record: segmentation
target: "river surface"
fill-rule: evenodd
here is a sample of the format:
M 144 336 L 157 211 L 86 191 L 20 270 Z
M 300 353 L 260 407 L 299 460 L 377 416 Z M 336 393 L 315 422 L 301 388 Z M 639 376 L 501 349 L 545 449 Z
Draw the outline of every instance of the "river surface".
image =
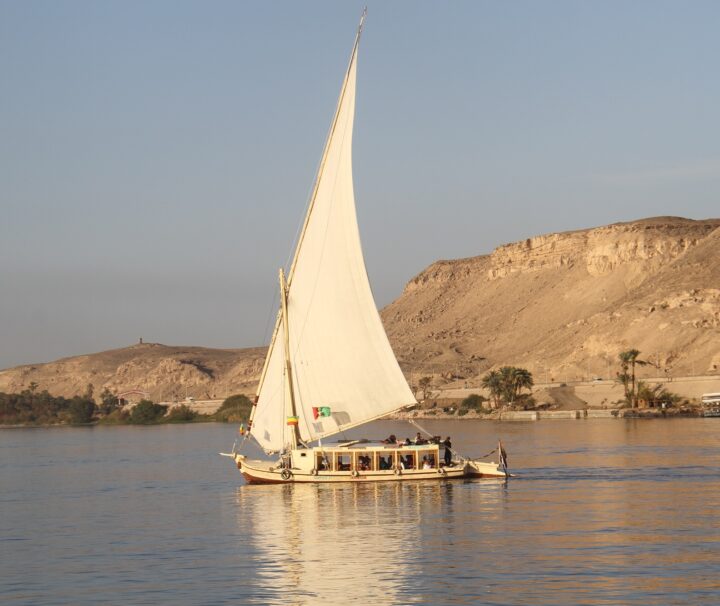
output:
M 476 457 L 493 449 L 498 437 L 503 438 L 515 477 L 506 482 L 493 480 L 323 485 L 246 486 L 230 460 L 216 455 L 231 448 L 237 428 L 223 424 L 0 430 L 0 602 L 4 604 L 272 604 L 625 605 L 720 604 L 720 419 L 646 420 L 601 419 L 510 423 L 465 420 L 422 423 L 435 434 L 451 435 L 456 449 Z M 406 423 L 387 421 L 367 426 L 360 432 L 371 438 L 414 435 L 416 429 Z

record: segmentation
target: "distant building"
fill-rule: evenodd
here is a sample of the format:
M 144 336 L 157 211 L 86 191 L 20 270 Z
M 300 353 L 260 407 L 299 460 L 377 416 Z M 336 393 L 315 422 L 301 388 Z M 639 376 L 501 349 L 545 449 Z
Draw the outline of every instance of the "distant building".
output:
M 137 388 L 122 392 L 117 394 L 118 401 L 121 406 L 130 405 L 135 405 L 141 400 L 145 399 L 149 399 L 150 395 L 149 392 Z

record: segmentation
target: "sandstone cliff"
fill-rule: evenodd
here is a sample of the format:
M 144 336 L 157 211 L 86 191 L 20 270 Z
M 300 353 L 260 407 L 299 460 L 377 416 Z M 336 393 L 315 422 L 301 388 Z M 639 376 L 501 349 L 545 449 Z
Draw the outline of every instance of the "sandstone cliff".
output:
M 414 372 L 463 381 L 474 378 L 493 366 L 507 364 L 528 367 L 538 380 L 570 381 L 591 376 L 615 376 L 617 354 L 624 349 L 637 348 L 655 365 L 653 375 L 713 372 L 720 366 L 720 219 L 697 221 L 672 217 L 662 217 L 579 231 L 540 236 L 500 247 L 489 255 L 454 261 L 438 261 L 409 282 L 402 295 L 381 313 L 402 366 Z

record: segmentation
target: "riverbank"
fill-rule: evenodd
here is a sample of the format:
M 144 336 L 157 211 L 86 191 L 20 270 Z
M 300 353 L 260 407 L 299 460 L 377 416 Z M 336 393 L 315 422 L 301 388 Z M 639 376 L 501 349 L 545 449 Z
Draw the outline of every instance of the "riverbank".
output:
M 116 398 L 103 396 L 99 406 L 90 394 L 77 396 L 70 400 L 62 397 L 54 397 L 46 391 L 38 393 L 26 391 L 19 394 L 0 393 L 0 428 L 43 427 L 65 427 L 132 425 L 150 425 L 219 422 L 241 423 L 246 420 L 253 404 L 243 395 L 232 396 L 224 400 L 208 401 L 197 403 L 193 401 L 160 403 L 144 400 L 132 405 L 121 405 Z
M 56 422 L 58 423 L 30 423 L 0 424 L 0 429 L 59 428 L 98 427 L 129 426 L 167 425 L 180 424 L 207 423 L 227 423 L 227 420 L 218 418 L 214 415 L 199 415 L 193 418 L 180 420 L 172 419 L 162 420 L 144 423 L 138 423 L 127 420 L 112 420 L 108 421 L 101 419 L 87 423 Z
M 499 421 L 529 421 L 563 419 L 577 420 L 584 419 L 635 418 L 644 419 L 702 417 L 704 409 L 699 405 L 687 403 L 670 408 L 625 408 L 621 407 L 549 409 L 521 410 L 498 410 L 487 413 L 474 410 L 459 410 L 460 401 L 456 398 L 437 398 L 431 403 L 425 403 L 414 409 L 388 416 L 394 420 L 476 420 Z M 75 423 L 69 418 L 23 422 L 1 423 L 0 429 L 146 425 L 159 425 L 197 423 L 246 423 L 250 407 L 249 401 L 242 396 L 234 396 L 240 398 L 239 403 L 230 402 L 228 406 L 218 405 L 222 400 L 186 404 L 174 403 L 165 414 L 140 421 L 132 417 L 128 410 L 119 410 L 86 423 Z
M 423 409 L 394 414 L 391 418 L 397 420 L 467 420 L 508 421 L 529 421 L 559 419 L 605 419 L 614 418 L 621 419 L 625 418 L 646 419 L 671 418 L 690 418 L 703 416 L 703 410 L 702 406 L 688 405 L 679 407 L 667 408 L 637 408 L 587 409 L 553 410 L 503 410 L 484 413 L 469 411 L 465 414 L 459 415 L 455 412 L 443 412 L 443 409 Z
M 414 410 L 389 416 L 391 420 L 421 421 L 430 420 L 455 420 L 514 421 L 558 420 L 631 419 L 690 418 L 703 416 L 703 409 L 699 406 L 684 406 L 675 408 L 659 409 L 654 408 L 636 409 L 625 408 L 603 409 L 549 410 L 502 410 L 486 414 L 470 411 L 463 415 L 431 409 Z M 109 426 L 159 425 L 198 423 L 237 423 L 246 422 L 246 418 L 230 418 L 216 414 L 198 414 L 194 417 L 181 419 L 164 417 L 147 423 L 137 423 L 127 419 L 100 419 L 91 423 L 75 424 L 69 422 L 55 423 L 0 424 L 0 429 L 41 428 Z

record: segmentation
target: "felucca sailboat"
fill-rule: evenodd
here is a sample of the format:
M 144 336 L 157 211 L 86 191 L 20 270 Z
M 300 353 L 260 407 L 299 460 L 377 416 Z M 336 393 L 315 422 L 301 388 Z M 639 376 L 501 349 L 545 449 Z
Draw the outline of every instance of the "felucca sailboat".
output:
M 356 215 L 352 174 L 352 142 L 355 102 L 357 53 L 365 17 L 363 13 L 297 246 L 288 273 L 279 270 L 280 307 L 248 426 L 249 434 L 267 454 L 278 454 L 277 461 L 253 460 L 233 450 L 235 464 L 248 482 L 331 482 L 357 480 L 439 479 L 466 476 L 474 471 L 483 473 L 478 467 L 470 469 L 465 459 L 442 464 L 439 443 L 401 446 L 388 443 L 335 442 L 333 446 L 322 445 L 322 440 L 417 403 L 394 356 L 373 298 L 363 258 Z M 505 476 L 497 464 L 485 464 L 485 475 Z

